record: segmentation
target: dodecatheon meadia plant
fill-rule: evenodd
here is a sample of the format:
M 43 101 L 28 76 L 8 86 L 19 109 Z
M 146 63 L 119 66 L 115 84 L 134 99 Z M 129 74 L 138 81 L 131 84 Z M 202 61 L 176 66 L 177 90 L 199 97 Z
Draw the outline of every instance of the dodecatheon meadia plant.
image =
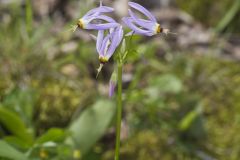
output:
M 114 9 L 110 7 L 104 6 L 102 5 L 102 1 L 100 1 L 100 6 L 89 11 L 81 18 L 78 20 L 77 24 L 72 26 L 72 30 L 74 31 L 79 27 L 80 29 L 93 30 L 104 30 L 108 29 L 113 28 L 119 25 L 115 20 L 110 17 L 102 14 L 107 13 L 109 13 L 114 11 Z M 103 23 L 104 22 L 106 23 Z
M 122 109 L 122 78 L 123 66 L 126 61 L 127 55 L 131 53 L 131 45 L 130 45 L 132 38 L 129 39 L 130 43 L 126 46 L 126 41 L 123 37 L 123 30 L 122 26 L 110 17 L 103 14 L 108 13 L 115 11 L 112 7 L 103 6 L 100 1 L 100 6 L 87 12 L 83 17 L 78 20 L 77 25 L 73 26 L 73 30 L 79 27 L 79 28 L 89 30 L 94 30 L 98 31 L 97 36 L 91 35 L 96 41 L 96 48 L 99 58 L 100 65 L 97 70 L 97 77 L 100 72 L 104 64 L 108 62 L 111 57 L 115 54 L 117 54 L 116 59 L 117 64 L 113 72 L 109 82 L 109 97 L 113 97 L 116 84 L 117 86 L 117 101 L 116 124 L 116 137 L 115 152 L 115 156 L 114 160 L 119 160 L 120 138 L 121 129 Z M 147 9 L 142 6 L 138 4 L 133 2 L 129 2 L 130 9 L 129 10 L 129 17 L 121 18 L 124 22 L 132 31 L 126 35 L 140 34 L 138 35 L 152 36 L 161 33 L 168 34 L 172 33 L 167 29 L 162 28 L 155 18 Z M 147 17 L 147 19 L 143 19 L 138 16 L 133 10 L 137 11 L 141 13 Z M 120 44 L 122 45 L 118 51 L 117 49 Z
M 123 21 L 132 31 L 126 35 L 138 34 L 148 36 L 152 36 L 160 33 L 169 34 L 169 33 L 176 34 L 171 32 L 167 29 L 162 28 L 155 18 L 147 9 L 142 6 L 138 4 L 133 2 L 130 2 L 128 3 L 131 8 L 136 10 L 146 16 L 149 19 L 144 19 L 140 18 L 130 9 L 128 10 L 129 12 L 130 17 L 123 17 L 122 19 Z

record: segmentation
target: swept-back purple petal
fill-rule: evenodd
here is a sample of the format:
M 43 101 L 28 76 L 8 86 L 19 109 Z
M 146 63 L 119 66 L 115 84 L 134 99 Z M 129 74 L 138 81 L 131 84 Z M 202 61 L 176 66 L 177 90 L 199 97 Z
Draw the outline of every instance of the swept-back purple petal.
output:
M 116 23 L 116 21 L 110 17 L 104 15 L 100 15 L 98 16 L 90 16 L 84 19 L 85 23 L 88 24 L 92 22 L 90 21 L 97 20 L 99 21 L 99 19 L 101 23 L 102 21 L 103 19 L 104 21 L 112 23 Z M 100 23 L 96 23 L 99 24 L 100 24 Z
M 126 35 L 125 33 L 125 36 L 138 35 L 152 36 L 155 35 L 151 32 L 144 33 L 140 33 L 132 31 L 130 33 L 129 31 Z
M 135 32 L 140 34 L 147 35 L 148 35 L 150 31 L 142 29 L 138 27 L 133 23 L 133 19 L 128 17 L 125 17 L 122 19 L 125 24 L 131 29 Z
M 110 35 L 108 34 L 103 40 L 99 54 L 101 56 L 105 56 L 105 50 L 109 49 L 108 48 L 109 43 L 110 39 Z
M 85 28 L 86 29 L 103 30 L 107 30 L 105 29 L 113 28 L 119 25 L 118 23 L 105 23 L 103 24 L 87 24 Z
M 113 23 L 116 22 L 114 19 L 105 15 L 99 15 L 101 16 L 97 16 L 96 19 L 100 19 L 105 21 Z
M 119 45 L 123 38 L 123 29 L 121 25 L 119 28 L 118 35 L 118 39 L 119 37 L 117 45 Z
M 120 26 L 116 28 L 114 32 L 113 31 L 111 38 L 112 36 L 111 44 L 106 54 L 106 57 L 110 58 L 113 54 L 120 43 L 123 37 L 123 31 L 121 26 Z
M 102 14 L 100 13 L 104 13 L 113 12 L 115 10 L 113 8 L 105 6 L 101 6 L 97 8 L 95 8 L 87 12 L 82 18 L 87 18 L 85 17 L 92 16 L 94 14 L 96 16 Z
M 97 40 L 96 44 L 97 52 L 100 53 L 101 48 L 104 35 L 104 30 L 99 30 L 98 33 Z
M 133 20 L 134 20 L 136 24 L 148 30 L 152 30 L 156 24 L 156 22 L 154 22 L 146 20 L 140 19 L 129 9 L 129 14 Z
M 157 21 L 155 17 L 145 8 L 142 6 L 138 4 L 133 2 L 129 2 L 129 4 L 128 2 L 129 6 L 137 10 L 142 13 L 146 16 L 151 20 L 155 22 Z

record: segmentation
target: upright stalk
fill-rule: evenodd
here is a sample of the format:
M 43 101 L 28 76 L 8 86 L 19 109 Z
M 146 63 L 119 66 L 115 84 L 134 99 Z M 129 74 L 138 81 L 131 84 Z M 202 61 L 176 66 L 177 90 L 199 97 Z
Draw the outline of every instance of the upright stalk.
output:
M 119 156 L 120 142 L 121 123 L 122 115 L 122 66 L 123 66 L 121 62 L 118 62 L 117 84 L 118 84 L 117 99 L 117 114 L 116 131 L 116 137 L 115 154 L 115 160 L 119 160 Z
M 33 17 L 32 8 L 31 4 L 31 0 L 27 0 L 25 1 L 26 5 L 25 13 L 26 15 L 26 26 L 28 34 L 28 36 L 31 36 L 32 29 Z

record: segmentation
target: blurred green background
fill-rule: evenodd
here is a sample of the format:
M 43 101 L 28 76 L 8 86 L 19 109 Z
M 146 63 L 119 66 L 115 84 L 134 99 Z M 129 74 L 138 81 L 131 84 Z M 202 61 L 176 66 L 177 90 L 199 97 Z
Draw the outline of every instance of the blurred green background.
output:
M 131 47 L 132 53 L 128 55 L 127 63 L 124 67 L 123 84 L 123 96 L 124 106 L 121 139 L 121 160 L 238 160 L 240 156 L 240 34 L 240 0 L 200 0 L 138 0 L 137 2 L 147 7 L 158 19 L 162 26 L 178 33 L 178 36 L 166 36 L 162 35 L 149 38 L 134 35 Z M 95 77 L 99 63 L 94 41 L 88 33 L 78 29 L 74 34 L 68 29 L 88 10 L 97 6 L 99 2 L 92 0 L 0 0 L 0 160 L 112 160 L 114 156 L 115 130 L 115 97 L 108 99 L 108 85 L 111 74 L 115 68 L 112 60 L 105 65 L 97 80 Z M 114 1 L 104 0 L 105 5 L 116 7 L 116 20 L 126 14 L 127 0 Z

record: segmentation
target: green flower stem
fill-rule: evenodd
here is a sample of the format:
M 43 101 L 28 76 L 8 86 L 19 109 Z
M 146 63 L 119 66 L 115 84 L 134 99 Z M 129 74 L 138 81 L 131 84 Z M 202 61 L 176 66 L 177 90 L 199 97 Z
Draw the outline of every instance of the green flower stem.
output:
M 120 142 L 121 125 L 122 115 L 122 67 L 123 65 L 121 61 L 119 62 L 118 63 L 118 71 L 117 76 L 118 74 L 117 79 L 118 79 L 117 83 L 118 85 L 117 98 L 117 115 L 116 132 L 116 137 L 115 154 L 115 160 L 119 160 L 119 156 Z
M 31 2 L 31 0 L 26 0 L 26 8 L 25 13 L 26 11 L 25 15 L 26 13 L 26 23 L 27 31 L 30 37 L 32 30 L 33 16 Z

